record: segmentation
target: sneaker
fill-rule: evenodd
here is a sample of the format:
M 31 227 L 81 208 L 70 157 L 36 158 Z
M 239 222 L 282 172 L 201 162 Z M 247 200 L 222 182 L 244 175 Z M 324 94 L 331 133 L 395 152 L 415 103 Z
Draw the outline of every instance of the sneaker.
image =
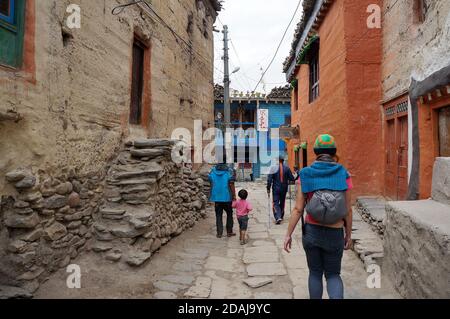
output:
M 222 234 L 217 234 L 216 237 L 218 238 L 222 238 Z
M 236 236 L 236 233 L 228 233 L 227 235 L 228 237 L 232 237 Z
M 278 219 L 276 222 L 277 225 L 280 225 L 282 221 L 282 219 Z
M 240 243 L 241 245 L 245 245 L 245 240 L 241 240 Z

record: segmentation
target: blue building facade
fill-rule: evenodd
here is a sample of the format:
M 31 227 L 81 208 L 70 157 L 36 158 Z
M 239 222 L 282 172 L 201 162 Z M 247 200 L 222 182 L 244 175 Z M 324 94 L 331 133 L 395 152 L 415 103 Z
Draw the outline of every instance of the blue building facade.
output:
M 291 116 L 290 97 L 262 96 L 239 96 L 233 95 L 231 98 L 231 125 L 235 130 L 234 145 L 246 145 L 246 153 L 245 164 L 242 156 L 237 158 L 237 147 L 235 150 L 235 162 L 239 165 L 238 169 L 246 170 L 251 172 L 252 179 L 257 179 L 267 174 L 271 164 L 268 160 L 276 156 L 278 154 L 271 154 L 270 151 L 273 143 L 279 143 L 278 147 L 279 155 L 286 158 L 287 154 L 287 148 L 286 143 L 282 140 L 271 140 L 271 129 L 277 129 L 281 126 L 290 124 Z M 224 101 L 222 97 L 216 95 L 214 110 L 217 128 L 223 128 Z M 258 109 L 263 109 L 268 110 L 268 122 L 269 132 L 257 131 L 257 115 Z M 239 129 L 247 130 L 252 128 L 255 129 L 254 135 L 247 136 L 239 133 Z M 269 151 L 265 151 L 263 158 L 260 157 L 260 146 L 267 143 Z

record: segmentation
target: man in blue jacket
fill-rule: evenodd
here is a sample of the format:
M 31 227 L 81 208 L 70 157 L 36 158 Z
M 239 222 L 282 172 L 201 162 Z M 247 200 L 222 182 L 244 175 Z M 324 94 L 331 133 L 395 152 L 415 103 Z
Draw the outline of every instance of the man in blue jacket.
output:
M 296 181 L 289 167 L 284 164 L 284 158 L 280 158 L 278 166 L 271 167 L 268 177 L 267 184 L 267 190 L 269 197 L 271 188 L 273 192 L 273 201 L 274 217 L 278 225 L 284 219 L 285 211 L 285 203 L 289 185 L 290 181 Z
M 209 179 L 211 183 L 210 201 L 215 203 L 215 207 L 217 231 L 217 238 L 221 238 L 223 234 L 223 211 L 225 211 L 227 215 L 227 219 L 226 228 L 228 237 L 237 236 L 233 231 L 233 214 L 232 203 L 236 198 L 234 181 L 235 183 L 235 175 L 233 170 L 226 164 L 217 164 L 211 171 L 209 175 Z

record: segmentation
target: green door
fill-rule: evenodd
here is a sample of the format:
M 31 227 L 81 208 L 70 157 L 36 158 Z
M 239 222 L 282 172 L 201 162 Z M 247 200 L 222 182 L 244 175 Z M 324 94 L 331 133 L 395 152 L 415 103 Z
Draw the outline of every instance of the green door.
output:
M 25 0 L 0 0 L 0 64 L 16 68 L 20 68 L 23 60 L 23 47 Z

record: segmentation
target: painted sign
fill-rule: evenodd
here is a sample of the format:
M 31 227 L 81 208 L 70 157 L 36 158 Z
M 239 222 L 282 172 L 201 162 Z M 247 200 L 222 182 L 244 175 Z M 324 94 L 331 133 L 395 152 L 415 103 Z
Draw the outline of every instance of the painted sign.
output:
M 266 132 L 269 131 L 269 110 L 267 109 L 258 109 L 257 115 L 258 121 L 258 131 L 262 132 Z

